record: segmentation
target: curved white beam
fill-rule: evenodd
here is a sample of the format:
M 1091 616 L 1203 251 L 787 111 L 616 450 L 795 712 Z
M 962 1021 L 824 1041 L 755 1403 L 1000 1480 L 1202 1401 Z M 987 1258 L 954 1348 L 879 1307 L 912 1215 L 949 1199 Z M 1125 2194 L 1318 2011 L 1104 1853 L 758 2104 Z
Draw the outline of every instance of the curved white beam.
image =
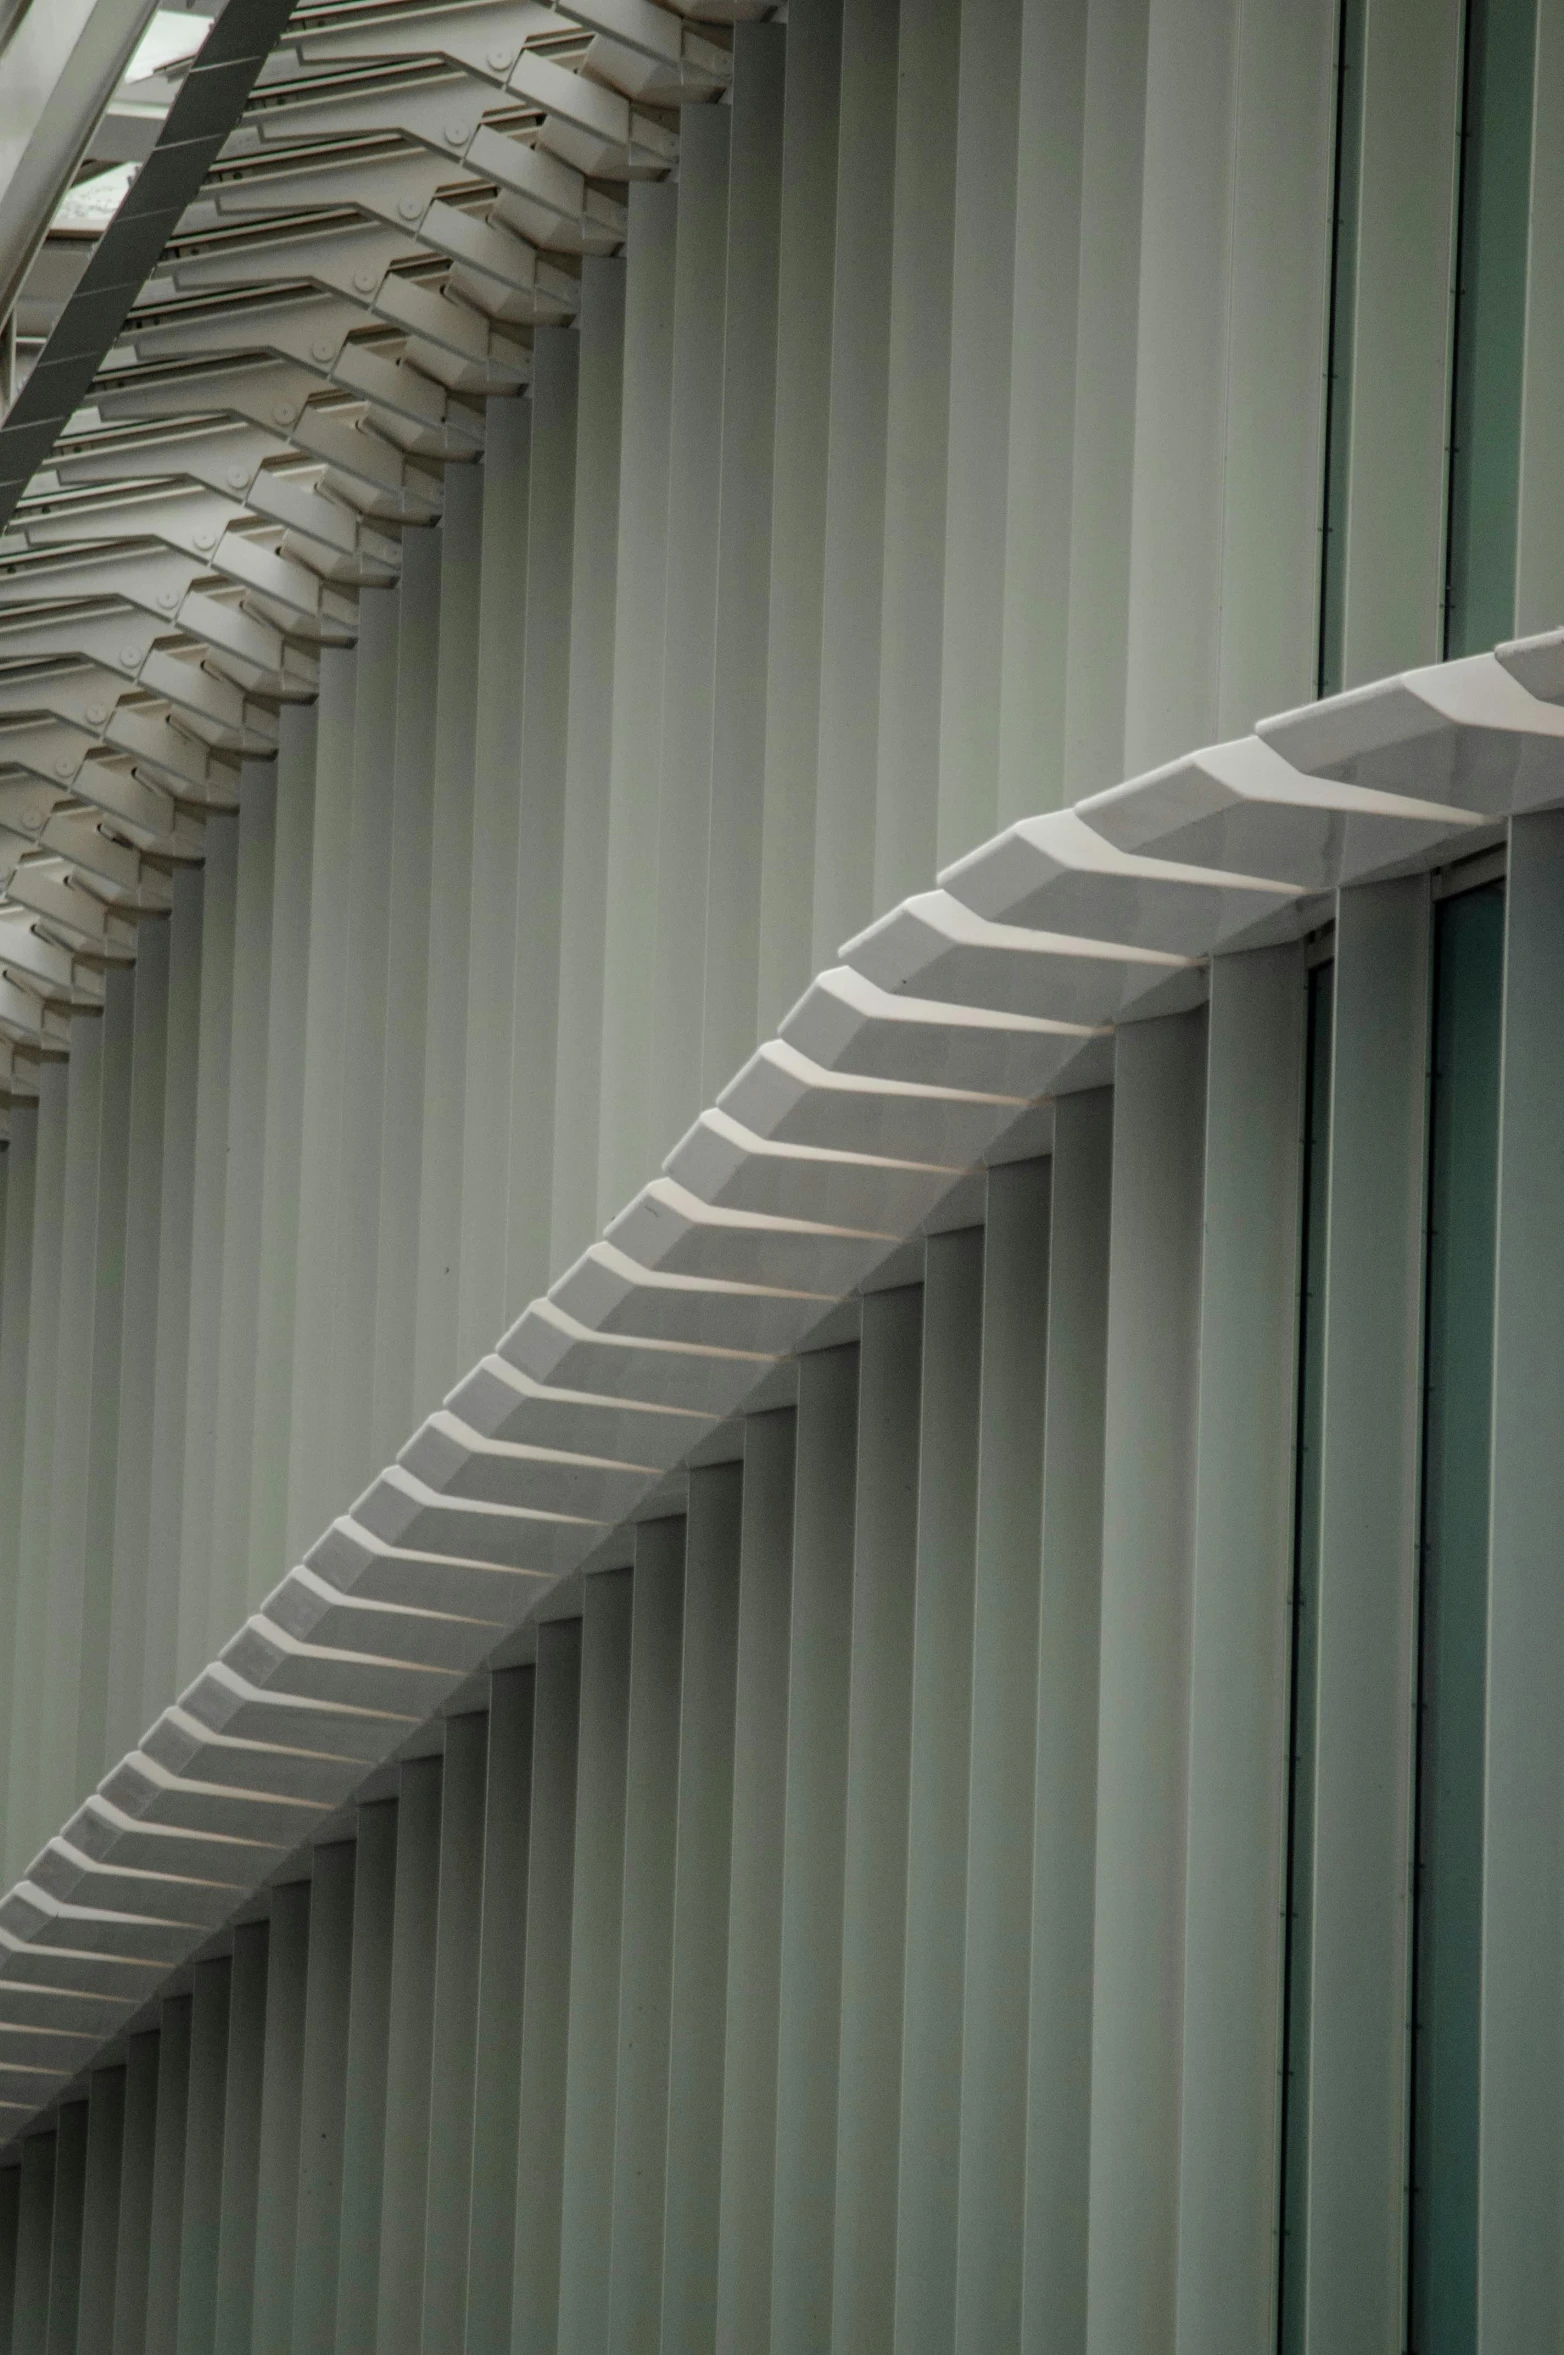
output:
M 19 2055 L 9 2082 L 19 2117 L 60 2097 L 133 2001 L 209 1940 L 380 1764 L 394 1757 L 572 1572 L 614 1561 L 637 1510 L 676 1499 L 690 1453 L 917 1232 L 972 1214 L 970 1188 L 989 1163 L 1046 1149 L 1051 1099 L 1112 1077 L 1113 1023 L 1186 1007 L 1206 990 L 1210 962 L 1261 908 L 1295 926 L 1328 913 L 1321 877 L 1442 863 L 1548 788 L 1564 807 L 1560 712 L 1520 683 L 1564 673 L 1563 632 L 1524 651 L 1385 682 L 1133 781 L 1060 817 L 1021 822 L 950 872 L 966 896 L 919 894 L 849 947 L 849 963 L 829 968 L 597 1243 L 526 1312 L 99 1787 L 0 1903 L 0 2030 L 8 1982 L 28 1985 L 30 2028 L 46 1985 L 64 2006 L 99 1997 L 101 2030 L 79 2033 L 52 2076 Z M 1480 810 L 1356 780 L 1420 769 L 1483 781 Z M 1321 788 L 1273 749 L 1305 738 L 1345 779 Z M 1090 987 L 1097 1011 L 1091 1024 L 1033 1007 Z M 1259 829 L 1274 851 L 1261 881 L 1232 865 Z M 1013 913 L 1090 921 L 1098 937 L 1032 930 Z M 1503 761 L 1473 751 L 1472 734 L 1502 721 Z M 1155 851 L 1203 843 L 1208 866 Z

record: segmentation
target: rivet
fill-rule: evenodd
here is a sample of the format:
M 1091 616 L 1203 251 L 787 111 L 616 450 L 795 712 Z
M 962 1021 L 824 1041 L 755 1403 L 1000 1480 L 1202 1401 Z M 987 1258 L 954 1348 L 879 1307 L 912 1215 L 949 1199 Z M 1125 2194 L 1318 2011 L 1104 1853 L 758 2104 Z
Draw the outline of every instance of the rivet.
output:
M 329 362 L 333 355 L 333 345 L 329 340 L 319 339 L 312 343 L 311 350 L 313 358 L 318 362 L 323 363 Z
M 506 72 L 513 61 L 512 53 L 502 48 L 494 48 L 488 54 L 488 62 L 490 69 L 496 72 Z
M 207 531 L 202 531 L 193 535 L 193 544 L 199 552 L 208 553 L 215 547 L 215 535 Z
M 109 716 L 109 707 L 100 701 L 86 705 L 86 717 L 89 723 L 96 726 L 104 724 Z
M 356 290 L 365 295 L 373 293 L 376 283 L 375 274 L 367 270 L 360 270 L 354 273 L 353 283 Z
M 123 646 L 120 650 L 119 659 L 122 666 L 128 669 L 134 669 L 138 667 L 141 659 L 140 649 L 135 646 Z
M 282 402 L 275 405 L 273 414 L 276 423 L 283 426 L 289 426 L 294 422 L 297 415 L 296 407 L 292 403 Z
M 472 134 L 469 126 L 464 122 L 453 120 L 444 125 L 444 134 L 447 141 L 452 145 L 459 148 L 465 148 Z
M 40 832 L 46 821 L 46 810 L 40 806 L 32 805 L 25 810 L 22 816 L 22 825 L 27 832 Z M 56 763 L 57 772 L 67 775 L 71 774 L 71 765 L 68 760 L 63 759 Z
M 416 221 L 420 216 L 422 209 L 420 201 L 416 198 L 408 196 L 399 201 L 398 211 L 401 217 L 409 222 Z
M 69 757 L 62 755 L 56 759 L 54 766 L 55 774 L 63 779 L 69 779 L 73 773 L 74 765 Z M 30 809 L 25 813 L 24 822 L 29 830 L 36 830 L 41 827 L 42 817 L 35 811 Z
M 242 466 L 237 464 L 228 468 L 227 477 L 229 485 L 236 490 L 241 490 L 246 487 L 249 479 L 248 470 Z
M 171 589 L 167 589 L 159 593 L 157 601 L 160 608 L 165 611 L 172 612 L 176 609 L 179 601 L 178 591 Z

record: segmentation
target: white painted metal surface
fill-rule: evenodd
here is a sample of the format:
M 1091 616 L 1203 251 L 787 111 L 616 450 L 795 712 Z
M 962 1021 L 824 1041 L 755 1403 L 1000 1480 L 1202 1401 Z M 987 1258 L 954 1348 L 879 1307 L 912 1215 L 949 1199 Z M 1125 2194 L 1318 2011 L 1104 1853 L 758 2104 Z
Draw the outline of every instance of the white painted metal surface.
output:
M 1037 996 L 1029 976 L 1146 955 L 1145 935 L 1203 999 L 1210 956 L 1257 929 L 1252 883 L 1177 864 L 1164 879 L 1155 855 L 1094 851 L 1086 816 L 1019 827 L 952 872 L 946 882 L 1007 911 L 1003 922 L 965 917 L 966 898 L 942 900 L 957 938 L 979 921 L 982 961 L 937 969 L 945 997 L 930 997 L 927 968 L 855 948 L 853 964 L 821 977 L 785 1028 L 835 1052 L 835 1070 L 782 1041 L 758 1055 L 726 1094 L 750 1119 L 714 1107 L 612 1227 L 517 1323 L 151 1730 L 0 1905 L 1 1977 L 32 1974 L 32 1956 L 63 1943 L 104 1958 L 82 1970 L 112 1987 L 118 1951 L 186 1955 L 241 1899 L 255 1872 L 210 1890 L 180 1870 L 189 1836 L 289 1841 L 277 1809 L 329 1812 L 446 1700 L 563 1575 L 612 1551 L 616 1529 L 688 1456 L 910 1234 L 956 1221 L 967 1172 L 1006 1158 L 1075 1077 L 1090 1089 L 1108 1075 L 1093 1034 L 1065 1033 L 1072 1060 L 1058 1068 L 1056 1016 L 993 1014 L 992 1003 Z M 1394 757 L 1382 715 L 1392 696 L 1347 698 L 1319 713 L 1339 766 Z M 1325 915 L 1312 847 L 1299 845 L 1300 880 L 1264 884 L 1259 924 L 1299 936 Z M 1482 812 L 1453 810 L 1447 833 L 1431 844 L 1427 804 L 1413 803 L 1387 861 L 1406 868 L 1464 850 L 1478 821 L 1497 815 L 1491 794 Z M 1124 788 L 1112 807 L 1207 810 L 1207 762 Z M 1163 2240 L 1126 2273 L 1127 2251 L 1109 2258 L 1126 2296 L 1149 2297 L 1171 2318 L 1174 2290 Z M 147 1914 L 123 1865 L 166 1857 L 171 1900 Z M 1014 925 L 1012 914 L 1076 914 L 1114 943 Z M 1134 1000 L 1136 1053 L 1150 1052 L 1164 1034 Z M 1006 1083 L 1004 1093 L 929 1080 L 929 1071 Z M 1557 713 L 1538 703 L 1534 746 L 1552 744 Z M 1151 1729 L 1147 1700 L 1126 1691 L 1112 1702 Z M 865 961 L 918 995 L 858 978 Z M 1156 1947 L 1150 1932 L 1114 1934 L 1124 1951 Z M 882 936 L 919 921 L 915 903 L 887 920 Z M 876 1067 L 854 1080 L 840 1068 L 854 1053 Z M 1135 1613 L 1116 1604 L 1126 1641 Z M 1070 865 L 1039 847 L 1065 843 Z M 1099 2100 L 1120 2100 L 1100 2072 Z M 1170 2019 L 1184 1999 L 1164 1990 Z

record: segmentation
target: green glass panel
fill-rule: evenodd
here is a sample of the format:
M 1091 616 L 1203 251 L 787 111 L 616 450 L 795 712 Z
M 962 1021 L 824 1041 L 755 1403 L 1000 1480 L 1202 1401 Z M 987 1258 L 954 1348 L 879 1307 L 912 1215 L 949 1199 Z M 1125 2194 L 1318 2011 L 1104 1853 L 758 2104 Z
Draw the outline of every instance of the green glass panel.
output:
M 1338 23 L 1335 143 L 1328 339 L 1325 397 L 1319 640 L 1317 664 L 1318 692 L 1323 696 L 1338 692 L 1343 684 L 1346 530 L 1350 458 L 1350 405 L 1357 278 L 1357 246 L 1360 199 L 1363 70 L 1366 0 L 1341 0 Z
M 1444 901 L 1437 916 L 1425 1366 L 1423 1510 L 1418 1693 L 1418 1804 L 1414 1928 L 1414 2009 L 1409 2349 L 1412 2355 L 1471 2355 L 1476 2345 L 1477 2173 L 1485 1666 L 1498 1108 L 1504 930 L 1504 889 L 1496 885 Z
M 1310 2006 L 1310 1861 L 1312 1852 L 1321 1448 L 1333 966 L 1323 963 L 1310 975 L 1299 1343 L 1290 1724 L 1291 1738 L 1287 1878 L 1280 2229 L 1279 2345 L 1282 2355 L 1302 2355 L 1304 2336 L 1303 2278 L 1306 2245 L 1308 2033 Z
M 1463 114 L 1450 475 L 1446 653 L 1455 656 L 1486 649 L 1514 634 L 1521 419 L 1528 253 L 1536 0 L 1469 0 Z

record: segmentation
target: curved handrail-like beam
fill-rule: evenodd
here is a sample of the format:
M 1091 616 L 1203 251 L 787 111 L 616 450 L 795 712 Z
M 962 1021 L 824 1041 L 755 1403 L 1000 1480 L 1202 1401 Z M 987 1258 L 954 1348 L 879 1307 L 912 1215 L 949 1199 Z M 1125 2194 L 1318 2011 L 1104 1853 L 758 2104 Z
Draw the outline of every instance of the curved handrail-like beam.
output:
M 1051 816 L 1017 823 L 845 948 L 593 1248 L 523 1315 L 91 1796 L 0 1902 L 0 2095 L 15 2129 L 56 2099 L 171 1969 L 203 1947 L 376 1771 L 403 1750 L 568 1575 L 613 1560 L 631 1516 L 678 1496 L 669 1475 L 912 1236 L 972 1213 L 971 1181 L 991 1163 L 1047 1149 L 1051 1099 L 1111 1079 L 1113 1028 L 1197 1004 L 1212 955 L 1318 927 L 1338 885 L 1439 865 L 1494 840 L 1512 812 L 1564 803 L 1564 711 L 1535 687 L 1564 693 L 1564 632 L 1332 699 Z M 74 2041 L 41 2060 L 40 2017 L 52 1988 L 68 2010 Z M 5 2022 L 7 1985 L 28 1986 L 27 2018 Z

